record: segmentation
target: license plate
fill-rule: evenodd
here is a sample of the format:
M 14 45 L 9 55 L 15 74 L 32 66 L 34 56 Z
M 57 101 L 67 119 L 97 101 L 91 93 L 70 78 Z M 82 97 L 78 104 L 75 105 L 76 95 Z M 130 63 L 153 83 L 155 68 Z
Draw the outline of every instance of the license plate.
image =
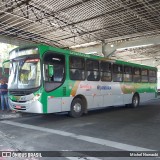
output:
M 21 106 L 15 106 L 16 109 L 21 109 Z

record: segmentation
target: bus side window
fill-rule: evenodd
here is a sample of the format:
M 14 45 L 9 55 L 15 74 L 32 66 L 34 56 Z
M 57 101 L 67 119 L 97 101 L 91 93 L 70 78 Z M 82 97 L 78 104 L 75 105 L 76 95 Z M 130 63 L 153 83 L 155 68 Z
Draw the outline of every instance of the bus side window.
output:
M 133 81 L 136 82 L 140 82 L 141 80 L 141 69 L 136 67 L 134 68 L 133 69 Z
M 124 82 L 131 82 L 132 80 L 132 67 L 128 66 L 124 66 L 124 72 L 123 79 L 124 77 Z
M 82 80 L 83 79 L 82 72 L 80 70 L 76 69 L 70 69 L 70 78 L 73 80 Z
M 148 82 L 148 70 L 146 69 L 142 69 L 141 72 L 141 82 Z
M 111 81 L 112 80 L 112 76 L 111 72 L 112 68 L 111 63 L 107 62 L 103 62 L 102 60 L 101 65 L 101 81 Z
M 114 64 L 113 67 L 113 81 L 118 82 L 122 82 L 123 80 L 123 66 L 121 65 Z
M 157 77 L 157 73 L 156 75 L 157 71 L 155 70 L 149 70 L 149 82 L 152 83 L 156 83 Z
M 87 76 L 87 80 L 90 81 L 99 81 L 100 80 L 99 67 L 99 61 L 93 60 L 87 60 L 86 63 Z
M 73 80 L 84 80 L 85 78 L 85 62 L 84 58 L 77 57 L 73 56 L 70 56 L 69 60 L 70 64 L 70 79 Z

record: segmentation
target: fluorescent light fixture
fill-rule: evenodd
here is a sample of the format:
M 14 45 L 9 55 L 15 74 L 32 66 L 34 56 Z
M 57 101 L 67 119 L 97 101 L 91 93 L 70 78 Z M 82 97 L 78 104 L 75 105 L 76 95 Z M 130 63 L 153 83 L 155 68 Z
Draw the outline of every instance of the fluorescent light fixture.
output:
M 91 42 L 83 44 L 81 44 L 69 47 L 69 48 L 74 49 L 75 48 L 86 47 L 94 45 L 101 43 L 97 41 L 94 42 Z
M 84 53 L 87 54 L 97 54 L 97 52 L 87 52 L 89 53 Z
M 147 44 L 145 45 L 140 45 L 127 47 L 122 48 L 118 48 L 117 51 L 120 51 L 128 49 L 132 49 L 136 48 L 147 47 L 155 44 Z
M 138 61 L 149 60 L 154 59 L 150 57 L 148 58 L 141 58 L 131 59 L 127 60 L 128 62 L 133 61 Z

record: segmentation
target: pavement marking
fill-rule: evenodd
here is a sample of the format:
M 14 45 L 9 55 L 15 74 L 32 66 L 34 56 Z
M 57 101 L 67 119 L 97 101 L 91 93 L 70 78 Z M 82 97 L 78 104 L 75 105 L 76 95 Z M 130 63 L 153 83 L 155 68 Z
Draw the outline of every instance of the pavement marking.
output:
M 72 133 L 59 130 L 51 129 L 37 126 L 15 122 L 4 120 L 5 121 L 1 121 L 1 123 L 7 124 L 23 128 L 35 130 L 40 131 L 46 132 L 59 135 L 72 138 L 88 142 L 97 144 L 118 149 L 128 151 L 155 151 L 157 150 L 153 150 L 132 145 L 130 145 L 122 143 L 117 142 L 104 139 L 98 138 L 82 135 L 80 135 Z

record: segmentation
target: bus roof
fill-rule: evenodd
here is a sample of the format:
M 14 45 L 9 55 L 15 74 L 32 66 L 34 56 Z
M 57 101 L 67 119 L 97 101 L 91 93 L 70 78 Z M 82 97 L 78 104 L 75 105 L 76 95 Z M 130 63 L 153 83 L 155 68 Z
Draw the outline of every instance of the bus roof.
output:
M 155 67 L 139 64 L 128 62 L 125 61 L 112 59 L 104 57 L 88 54 L 77 52 L 71 50 L 59 48 L 43 44 L 33 44 L 35 45 L 31 45 L 21 46 L 16 48 L 11 51 L 12 52 L 14 50 L 18 50 L 16 51 L 23 49 L 36 48 L 36 47 L 40 49 L 44 48 L 42 49 L 46 50 L 50 50 L 58 52 L 61 52 L 68 55 L 80 56 L 81 57 L 94 59 L 99 60 L 105 61 L 109 61 L 113 63 L 124 65 L 126 65 L 134 67 L 140 67 L 146 69 L 150 69 L 157 70 L 157 68 Z

